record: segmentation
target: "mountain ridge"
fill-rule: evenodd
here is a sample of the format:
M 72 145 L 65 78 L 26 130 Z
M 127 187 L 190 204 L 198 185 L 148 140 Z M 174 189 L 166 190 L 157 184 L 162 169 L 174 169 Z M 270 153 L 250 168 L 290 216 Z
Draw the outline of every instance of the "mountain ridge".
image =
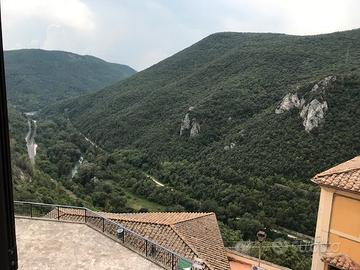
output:
M 136 89 L 136 87 L 127 87 L 128 81 L 121 82 L 118 84 L 100 92 L 96 95 L 93 96 L 93 101 L 97 98 L 103 99 L 104 102 L 114 103 L 113 96 L 111 96 L 111 92 L 116 92 L 118 88 L 122 89 L 123 93 L 127 92 L 130 100 L 129 104 L 131 104 L 139 97 L 140 93 L 148 95 L 149 93 L 160 94 L 160 90 L 158 88 L 154 88 L 153 84 L 160 84 L 160 89 L 165 86 L 161 86 L 162 82 L 158 82 L 155 78 L 155 82 L 150 83 L 150 85 L 146 85 L 147 89 Z M 190 74 L 189 77 L 185 77 L 184 73 L 184 69 L 181 69 L 181 73 L 183 78 L 178 79 L 180 75 L 176 75 L 173 81 L 167 84 L 169 87 L 178 85 L 184 82 L 189 82 L 195 75 L 195 79 L 199 79 L 200 76 L 205 77 L 206 75 L 201 69 L 194 74 Z M 143 81 L 148 79 L 147 73 L 151 72 L 152 76 L 153 77 L 157 75 L 158 71 L 156 71 L 160 65 L 164 63 L 169 62 L 170 67 L 167 68 L 167 70 L 171 70 L 172 64 L 170 59 L 163 61 L 156 65 L 148 69 L 137 74 L 131 81 L 133 82 L 137 77 L 141 76 Z M 194 106 L 188 101 L 183 102 L 182 106 L 183 110 L 190 106 Z M 323 72 L 322 74 L 316 75 L 319 80 L 323 76 L 325 76 L 331 72 Z M 230 77 L 231 78 L 219 78 L 222 79 L 226 79 L 230 81 L 235 79 Z M 291 83 L 302 83 L 298 81 L 300 80 L 295 80 Z M 151 102 L 151 99 L 154 99 L 154 94 L 153 96 L 146 102 Z M 185 53 L 182 51 L 175 55 L 180 55 Z M 208 67 L 204 67 L 206 72 L 208 71 Z M 118 106 L 114 106 L 114 109 L 117 110 Z M 231 56 L 225 56 L 227 55 L 221 57 L 225 57 L 231 58 Z M 147 98 L 147 96 L 140 96 L 143 98 Z M 181 67 L 181 62 L 177 64 Z M 116 111 L 111 111 L 111 113 L 116 113 Z M 199 101 L 203 103 L 205 101 L 201 100 Z M 171 92 L 168 92 L 167 95 L 171 94 Z M 216 62 L 220 61 L 217 58 Z M 197 93 L 201 95 L 200 91 Z M 326 36 L 332 35 L 331 33 Z M 214 37 L 218 37 L 216 34 Z M 295 38 L 299 38 L 296 35 Z M 135 96 L 136 92 L 138 96 Z M 207 39 L 206 37 L 203 41 Z M 344 50 L 344 55 L 346 52 Z M 149 84 L 147 81 L 146 84 Z M 211 38 L 211 36 L 207 38 Z M 319 36 L 322 37 L 324 36 Z M 194 46 L 197 44 L 193 45 Z M 219 67 L 214 67 L 217 68 Z M 219 89 L 214 89 L 217 90 Z
M 256 231 L 267 227 L 269 241 L 285 236 L 272 232 L 284 227 L 313 236 L 320 190 L 308 180 L 316 173 L 360 153 L 360 109 L 360 30 L 307 37 L 278 34 L 254 34 L 222 33 L 212 35 L 147 69 L 94 93 L 73 97 L 47 106 L 38 115 L 39 130 L 38 135 L 39 151 L 36 167 L 47 174 L 42 176 L 41 184 L 50 176 L 76 195 L 76 200 L 82 200 L 107 211 L 153 210 L 158 208 L 169 211 L 215 212 L 220 222 L 224 239 L 228 245 L 234 246 L 239 240 L 256 240 Z M 294 254 L 286 265 L 302 270 L 309 261 L 307 255 L 293 249 Z M 274 261 L 282 262 L 282 257 L 269 250 L 263 253 Z M 42 189 L 42 198 L 50 201 L 57 199 L 52 192 Z M 77 174 L 69 177 L 70 170 L 81 160 Z M 20 159 L 17 164 L 27 170 Z M 23 191 L 21 197 L 31 195 Z M 140 198 L 142 203 L 135 203 Z
M 49 103 L 66 98 L 95 91 L 105 86 L 133 75 L 136 71 L 128 66 L 114 63 L 109 63 L 97 57 L 85 55 L 85 56 L 63 51 L 52 51 L 37 49 L 23 49 L 19 50 L 10 50 L 4 52 L 6 78 L 8 91 L 8 99 L 14 105 L 24 110 L 37 110 Z
M 357 145 L 359 128 L 357 124 L 350 125 L 351 119 L 356 119 L 358 112 L 356 108 L 360 102 L 356 90 L 359 84 L 360 46 L 360 29 L 350 31 L 314 36 L 290 36 L 279 34 L 245 34 L 223 33 L 212 35 L 128 79 L 90 95 L 63 103 L 59 108 L 81 132 L 109 151 L 129 149 L 141 152 L 149 161 L 146 170 L 165 184 L 187 194 L 192 198 L 214 206 L 208 210 L 214 211 L 228 222 L 236 217 L 229 211 L 223 210 L 234 203 L 244 209 L 236 211 L 240 216 L 250 213 L 258 221 L 263 212 L 278 225 L 311 234 L 314 227 L 317 203 L 315 189 L 307 180 L 318 171 L 360 153 Z M 334 75 L 338 78 L 333 86 L 329 86 L 324 97 L 330 107 L 325 114 L 325 121 L 309 133 L 304 128 L 299 113 L 294 110 L 278 115 L 274 111 L 285 95 L 296 90 L 306 93 L 324 78 Z M 282 191 L 273 190 L 274 183 L 290 187 L 293 197 L 283 194 L 285 201 L 272 202 L 272 195 Z M 191 124 L 196 123 L 197 135 L 193 136 L 186 132 L 180 137 L 181 124 L 188 112 Z M 280 213 L 275 209 L 284 209 L 284 203 L 293 202 L 293 209 Z M 252 202 L 256 197 L 261 202 L 262 208 Z M 346 126 L 342 126 L 343 115 L 347 115 Z M 239 196 L 230 196 L 230 190 L 238 192 Z

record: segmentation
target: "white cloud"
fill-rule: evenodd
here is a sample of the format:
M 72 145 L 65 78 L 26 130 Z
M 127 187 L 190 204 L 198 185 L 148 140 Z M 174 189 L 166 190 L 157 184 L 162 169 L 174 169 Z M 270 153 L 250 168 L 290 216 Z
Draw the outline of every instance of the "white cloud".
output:
M 136 0 L 2 0 L 3 29 L 5 49 L 26 48 L 38 48 L 64 50 L 82 54 L 91 54 L 109 61 L 127 64 L 139 70 L 143 69 L 183 49 L 211 33 L 222 31 L 249 32 L 277 32 L 291 34 L 318 34 L 350 29 L 360 27 L 360 0 L 199 0 Z
M 96 17 L 88 5 L 81 0 L 2 0 L 2 17 L 4 49 L 39 48 L 43 49 L 73 51 L 79 53 L 85 53 L 89 51 L 88 45 L 89 38 L 96 37 L 97 26 L 96 23 Z M 95 44 L 94 40 L 90 40 Z
M 295 34 L 313 34 L 326 33 L 343 30 L 347 30 L 359 26 L 360 21 L 354 24 L 349 21 L 351 9 L 358 7 L 359 9 L 358 1 L 351 1 L 343 0 L 345 1 L 322 0 L 313 1 L 309 0 L 305 0 L 301 1 L 296 1 L 290 5 L 289 1 L 284 7 L 284 13 L 288 22 L 286 29 L 286 31 Z
M 360 17 L 358 13 L 360 9 L 360 1 L 356 0 L 254 0 L 250 1 L 242 0 L 229 0 L 224 2 L 228 9 L 233 11 L 229 16 L 225 16 L 222 21 L 224 28 L 234 31 L 249 31 L 272 32 L 281 32 L 291 34 L 307 35 L 312 34 L 326 33 L 356 28 L 360 26 Z M 244 18 L 237 16 L 237 13 L 245 10 L 248 15 Z
M 39 40 L 35 39 L 34 39 L 30 41 L 30 46 L 33 48 L 40 48 L 40 44 Z
M 167 52 L 160 48 L 156 49 L 150 50 L 141 55 L 138 60 L 141 65 L 144 66 L 148 65 L 148 63 L 152 63 L 154 64 L 159 62 L 169 56 L 170 54 L 171 53 Z
M 82 31 L 90 31 L 94 29 L 95 25 L 92 12 L 87 5 L 80 0 L 2 0 L 2 8 L 4 16 L 4 24 L 10 27 L 20 21 L 24 22 L 36 18 L 67 26 Z

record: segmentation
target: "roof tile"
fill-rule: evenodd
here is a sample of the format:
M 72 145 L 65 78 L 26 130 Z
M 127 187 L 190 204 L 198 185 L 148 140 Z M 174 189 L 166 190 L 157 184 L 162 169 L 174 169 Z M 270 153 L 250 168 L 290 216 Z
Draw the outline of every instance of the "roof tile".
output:
M 333 266 L 342 270 L 360 270 L 360 266 L 349 257 L 349 256 L 341 254 L 325 254 L 322 258 L 321 260 L 324 262 L 328 263 L 329 265 Z
M 169 212 L 161 213 L 157 212 L 151 213 L 122 213 L 118 214 L 102 212 L 96 213 L 121 224 L 126 228 L 153 241 L 158 244 L 188 259 L 194 260 L 197 257 L 205 261 L 206 270 L 229 270 L 230 268 L 221 236 L 216 217 L 214 213 Z M 63 220 L 67 215 L 70 220 L 84 218 L 84 213 L 77 210 L 63 208 L 59 208 Z M 48 215 L 57 214 L 57 211 L 51 211 Z
M 182 213 L 171 212 L 167 213 L 148 213 L 126 214 L 100 213 L 106 217 L 123 224 L 126 227 L 162 245 L 187 258 L 192 259 L 196 257 L 203 259 L 208 269 L 219 270 L 229 270 L 229 264 L 217 222 L 216 217 L 214 213 Z
M 360 156 L 359 156 L 346 162 L 340 164 L 330 169 L 316 175 L 312 180 L 317 184 L 334 188 L 351 192 L 360 193 Z

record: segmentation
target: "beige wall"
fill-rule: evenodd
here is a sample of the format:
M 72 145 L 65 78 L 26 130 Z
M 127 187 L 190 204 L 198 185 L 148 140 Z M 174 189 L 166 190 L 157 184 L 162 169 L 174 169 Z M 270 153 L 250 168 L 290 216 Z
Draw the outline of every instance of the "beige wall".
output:
M 230 269 L 233 270 L 244 270 L 251 269 L 252 265 L 258 265 L 258 259 L 238 252 L 230 249 L 226 249 L 226 254 L 230 262 Z M 291 269 L 271 263 L 267 261 L 261 260 L 261 268 L 262 268 L 266 270 L 291 270 Z
M 330 225 L 329 244 L 329 250 L 338 253 L 345 254 L 349 256 L 358 263 L 360 263 L 360 201 L 359 199 L 347 197 L 341 194 L 335 194 L 334 198 Z M 338 251 L 334 250 L 338 248 Z
M 360 237 L 360 200 L 353 198 L 346 197 L 342 195 L 335 194 L 333 203 L 333 207 L 330 228 L 348 234 L 354 237 Z
M 319 207 L 318 211 L 317 224 L 315 236 L 315 244 L 314 248 L 312 261 L 312 265 L 311 270 L 324 270 L 325 266 L 321 259 L 322 256 L 326 250 L 326 245 L 328 242 L 328 238 L 329 234 L 331 213 L 334 191 L 330 189 L 325 188 L 321 188 Z
M 321 190 L 319 206 L 315 240 L 316 244 L 314 248 L 312 264 L 312 270 L 326 270 L 327 266 L 321 262 L 321 257 L 326 253 L 345 254 L 351 257 L 355 262 L 360 263 L 360 195 L 326 188 L 322 187 Z M 326 246 L 320 244 L 328 244 L 327 248 Z
M 329 252 L 331 252 L 331 250 L 335 250 L 334 251 L 338 250 L 340 251 L 334 253 L 345 254 L 351 257 L 355 262 L 359 264 L 360 262 L 360 242 L 353 241 L 348 239 L 344 237 L 342 237 L 336 234 L 330 233 L 329 240 L 329 244 L 330 244 L 329 248 Z

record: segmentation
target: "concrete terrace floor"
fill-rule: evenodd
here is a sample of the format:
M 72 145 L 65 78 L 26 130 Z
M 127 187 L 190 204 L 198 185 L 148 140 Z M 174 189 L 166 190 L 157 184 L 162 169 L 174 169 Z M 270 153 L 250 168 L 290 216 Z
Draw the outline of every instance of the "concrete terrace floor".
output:
M 95 270 L 121 270 L 125 269 L 142 270 L 156 270 L 163 269 L 134 252 L 124 247 L 107 237 L 83 224 L 69 223 L 50 221 L 19 218 L 16 218 L 16 231 L 19 262 L 19 270 L 76 270 L 80 269 Z

